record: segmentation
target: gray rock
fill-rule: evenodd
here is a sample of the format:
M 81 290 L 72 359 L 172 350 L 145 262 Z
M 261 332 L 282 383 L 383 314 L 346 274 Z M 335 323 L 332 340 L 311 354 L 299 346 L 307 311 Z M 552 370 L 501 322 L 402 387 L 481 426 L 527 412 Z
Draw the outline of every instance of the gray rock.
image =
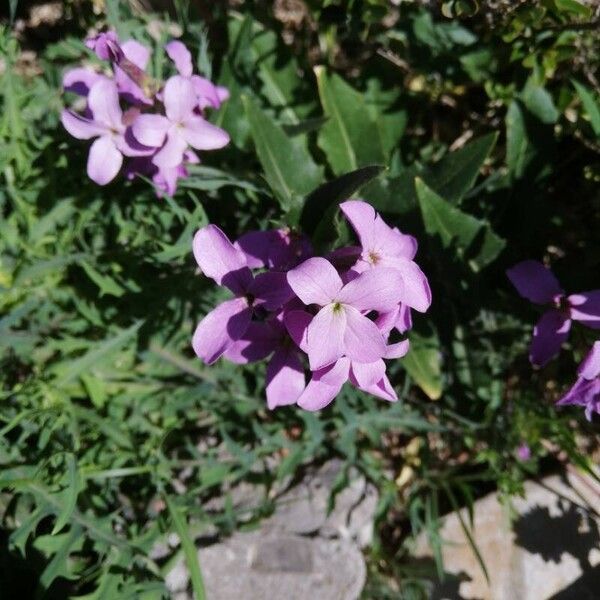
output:
M 213 600 L 308 600 L 355 600 L 359 595 L 366 579 L 366 569 L 362 555 L 356 546 L 344 540 L 328 540 L 290 535 L 265 534 L 260 532 L 238 533 L 220 543 L 199 550 L 199 557 L 205 582 L 207 597 Z
M 456 514 L 451 514 L 444 518 L 440 535 L 445 542 L 443 549 L 444 568 L 449 577 L 447 582 L 434 588 L 431 596 L 437 599 L 451 598 L 505 600 L 597 600 L 600 595 L 600 487 L 591 477 L 566 475 L 548 477 L 539 482 L 530 481 L 525 484 L 525 497 L 513 499 L 514 518 L 510 520 L 507 508 L 499 503 L 495 494 L 490 494 L 474 504 L 474 536 L 490 577 L 489 586 L 471 548 L 466 539 Z M 432 556 L 426 538 L 422 537 L 418 540 L 415 556 L 422 558 Z M 463 518 L 468 524 L 468 515 L 463 511 Z

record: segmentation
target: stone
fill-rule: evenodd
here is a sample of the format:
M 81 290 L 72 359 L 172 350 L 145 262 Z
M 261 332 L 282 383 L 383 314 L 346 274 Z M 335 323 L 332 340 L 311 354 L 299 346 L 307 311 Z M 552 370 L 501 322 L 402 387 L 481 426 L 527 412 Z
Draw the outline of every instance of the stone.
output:
M 205 584 L 207 597 L 213 600 L 259 600 L 284 598 L 288 600 L 357 600 L 366 580 L 366 567 L 360 550 L 353 544 L 345 540 L 327 540 L 316 537 L 311 538 L 287 534 L 256 532 L 237 533 L 220 543 L 200 549 L 199 557 Z
M 507 508 L 500 504 L 495 493 L 476 501 L 474 508 L 473 535 L 488 571 L 490 580 L 489 586 L 465 536 L 456 513 L 444 517 L 440 534 L 445 543 L 442 548 L 444 568 L 448 576 L 443 584 L 434 584 L 431 595 L 434 599 L 495 600 L 597 600 L 600 596 L 600 487 L 592 478 L 577 474 L 565 474 L 546 477 L 539 482 L 530 481 L 525 484 L 525 497 L 512 499 L 511 505 L 516 514 L 511 521 Z M 415 556 L 426 561 L 432 555 L 424 536 L 417 540 Z M 462 514 L 465 524 L 469 522 L 468 513 L 463 509 Z

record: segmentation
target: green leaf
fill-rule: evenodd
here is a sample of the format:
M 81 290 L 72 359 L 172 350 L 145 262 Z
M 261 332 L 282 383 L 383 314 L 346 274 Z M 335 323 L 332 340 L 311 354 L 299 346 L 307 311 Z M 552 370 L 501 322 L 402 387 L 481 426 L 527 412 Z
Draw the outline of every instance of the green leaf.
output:
M 600 137 L 600 104 L 586 87 L 580 83 L 574 80 L 572 82 L 581 100 L 590 120 L 590 123 L 595 134 Z
M 303 232 L 311 236 L 322 219 L 324 214 L 330 206 L 336 205 L 350 198 L 355 192 L 382 172 L 384 167 L 379 165 L 373 165 L 364 167 L 343 175 L 318 187 L 306 198 L 300 217 L 300 224 Z
M 555 123 L 559 117 L 559 113 L 549 92 L 544 88 L 538 85 L 532 84 L 529 81 L 523 92 L 522 98 L 525 105 L 529 111 L 544 123 Z
M 115 336 L 107 339 L 95 346 L 81 357 L 70 362 L 64 362 L 60 364 L 60 371 L 57 371 L 57 385 L 64 385 L 86 372 L 102 360 L 120 348 L 131 339 L 135 337 L 143 322 L 140 321 L 127 329 L 123 330 Z
M 402 359 L 402 363 L 407 372 L 415 382 L 430 399 L 435 400 L 440 399 L 443 389 L 441 367 L 441 353 L 437 336 L 424 337 L 413 331 L 410 336 L 410 350 L 406 356 Z
M 525 116 L 520 104 L 514 99 L 509 106 L 506 117 L 506 160 L 509 171 L 513 178 L 518 179 L 522 177 L 535 152 L 529 140 L 526 125 Z
M 370 118 L 364 97 L 337 75 L 328 76 L 323 67 L 315 67 L 320 99 L 324 113 L 329 119 L 320 130 L 318 137 L 318 145 L 325 153 L 334 173 L 338 175 L 352 171 L 368 164 L 385 163 L 384 145 L 377 126 Z
M 443 247 L 448 248 L 454 245 L 459 256 L 467 260 L 473 270 L 477 271 L 486 266 L 494 260 L 505 246 L 505 241 L 494 233 L 487 221 L 481 220 L 463 212 L 444 200 L 426 185 L 420 178 L 416 178 L 415 185 L 422 216 L 426 232 L 430 235 L 439 237 Z
M 577 0 L 554 0 L 555 5 L 558 9 L 566 12 L 570 12 L 584 18 L 589 18 L 593 15 L 592 8 L 592 3 L 588 6 Z
M 474 140 L 458 150 L 447 154 L 437 163 L 429 168 L 424 176 L 429 186 L 451 203 L 456 203 L 462 199 L 467 191 L 472 187 L 482 166 L 496 143 L 498 133 L 491 133 Z
M 323 180 L 323 171 L 314 162 L 302 140 L 297 137 L 291 138 L 263 112 L 258 107 L 250 98 L 245 97 L 243 101 L 258 156 L 265 173 L 268 182 L 284 211 L 288 211 L 299 206 L 300 199 L 314 189 Z
M 58 515 L 53 529 L 51 535 L 55 535 L 62 530 L 64 526 L 68 523 L 74 511 L 81 484 L 81 479 L 76 459 L 73 454 L 67 454 L 67 459 L 68 474 L 67 472 L 68 483 L 67 488 L 63 494 L 64 498 L 63 504 L 60 512 Z
M 190 535 L 188 526 L 180 513 L 178 508 L 169 496 L 165 495 L 165 502 L 169 511 L 175 529 L 180 539 L 186 562 L 189 571 L 196 600 L 205 600 L 205 592 L 203 580 L 199 562 L 198 552 Z
M 100 273 L 86 261 L 82 260 L 80 264 L 88 276 L 100 289 L 100 296 L 105 295 L 111 295 L 117 297 L 122 296 L 125 292 L 124 288 L 119 285 L 115 280 L 110 277 Z
M 79 549 L 82 543 L 82 529 L 78 526 L 73 526 L 67 535 L 62 536 L 64 539 L 49 563 L 39 577 L 39 582 L 44 589 L 47 589 L 56 578 L 61 577 L 72 579 L 74 578 L 70 571 L 68 563 L 68 559 L 71 552 Z

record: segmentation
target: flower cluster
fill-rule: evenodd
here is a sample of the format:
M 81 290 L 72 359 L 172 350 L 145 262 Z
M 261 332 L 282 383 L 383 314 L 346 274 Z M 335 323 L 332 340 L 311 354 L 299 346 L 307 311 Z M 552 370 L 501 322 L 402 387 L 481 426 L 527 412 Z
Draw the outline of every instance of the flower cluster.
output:
M 530 350 L 530 360 L 534 365 L 543 366 L 559 353 L 563 343 L 567 340 L 573 320 L 593 329 L 600 329 L 600 290 L 595 290 L 566 295 L 552 271 L 538 261 L 526 260 L 509 269 L 506 274 L 521 296 L 536 304 L 551 306 L 543 314 L 534 327 Z M 587 419 L 591 418 L 592 412 L 600 412 L 600 342 L 596 342 L 592 350 L 579 369 L 579 379 L 570 391 L 560 400 L 559 404 L 577 404 L 585 406 Z
M 231 291 L 234 297 L 221 303 L 200 322 L 193 336 L 193 349 L 209 365 L 222 356 L 238 365 L 269 358 L 266 374 L 266 395 L 269 408 L 296 403 L 307 410 L 318 410 L 330 404 L 347 380 L 357 388 L 389 401 L 397 400 L 397 396 L 386 375 L 385 359 L 402 358 L 409 349 L 408 339 L 390 343 L 390 335 L 394 329 L 403 335 L 411 326 L 411 308 L 424 313 L 431 305 L 431 294 L 426 276 L 414 261 L 417 245 L 415 239 L 386 224 L 368 203 L 361 201 L 346 201 L 339 206 L 356 233 L 360 246 L 338 248 L 326 257 L 313 256 L 310 244 L 304 236 L 285 230 L 248 232 L 234 243 L 214 224 L 197 231 L 193 243 L 194 256 L 203 273 Z M 305 364 L 310 372 L 310 380 L 306 383 Z
M 63 110 L 60 118 L 67 131 L 77 139 L 94 140 L 90 148 L 87 165 L 88 176 L 99 185 L 105 185 L 114 179 L 121 169 L 125 157 L 131 158 L 123 172 L 128 179 L 140 174 L 151 178 L 159 195 L 165 193 L 172 195 L 176 188 L 178 179 L 187 176 L 186 165 L 198 163 L 199 159 L 194 150 L 211 150 L 221 148 L 229 142 L 228 133 L 204 119 L 207 109 L 218 108 L 228 97 L 228 91 L 193 73 L 191 54 L 184 44 L 176 40 L 169 43 L 164 47 L 177 72 L 162 84 L 152 79 L 145 71 L 150 59 L 150 49 L 133 39 L 121 43 L 114 32 L 106 32 L 87 40 L 86 44 L 101 60 L 110 62 L 113 70 L 108 74 L 86 67 L 75 68 L 65 73 L 63 80 L 64 89 L 81 96 L 80 111 Z
M 591 420 L 593 412 L 600 414 L 600 341 L 596 341 L 588 354 L 578 369 L 578 378 L 575 384 L 571 388 L 558 402 L 559 405 L 579 405 L 585 408 L 586 419 Z

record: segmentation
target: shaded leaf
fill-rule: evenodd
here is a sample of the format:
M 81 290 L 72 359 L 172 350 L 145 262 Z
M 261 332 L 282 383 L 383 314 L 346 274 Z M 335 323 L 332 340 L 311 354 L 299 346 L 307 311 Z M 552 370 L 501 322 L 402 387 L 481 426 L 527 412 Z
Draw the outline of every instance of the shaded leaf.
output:
M 410 336 L 410 351 L 402 360 L 402 364 L 408 373 L 415 382 L 430 399 L 435 400 L 440 399 L 443 389 L 441 367 L 441 353 L 438 340 L 436 336 L 424 337 L 413 331 Z
M 572 82 L 580 98 L 590 120 L 590 123 L 595 134 L 600 137 L 600 103 L 594 97 L 587 87 L 572 79 Z

